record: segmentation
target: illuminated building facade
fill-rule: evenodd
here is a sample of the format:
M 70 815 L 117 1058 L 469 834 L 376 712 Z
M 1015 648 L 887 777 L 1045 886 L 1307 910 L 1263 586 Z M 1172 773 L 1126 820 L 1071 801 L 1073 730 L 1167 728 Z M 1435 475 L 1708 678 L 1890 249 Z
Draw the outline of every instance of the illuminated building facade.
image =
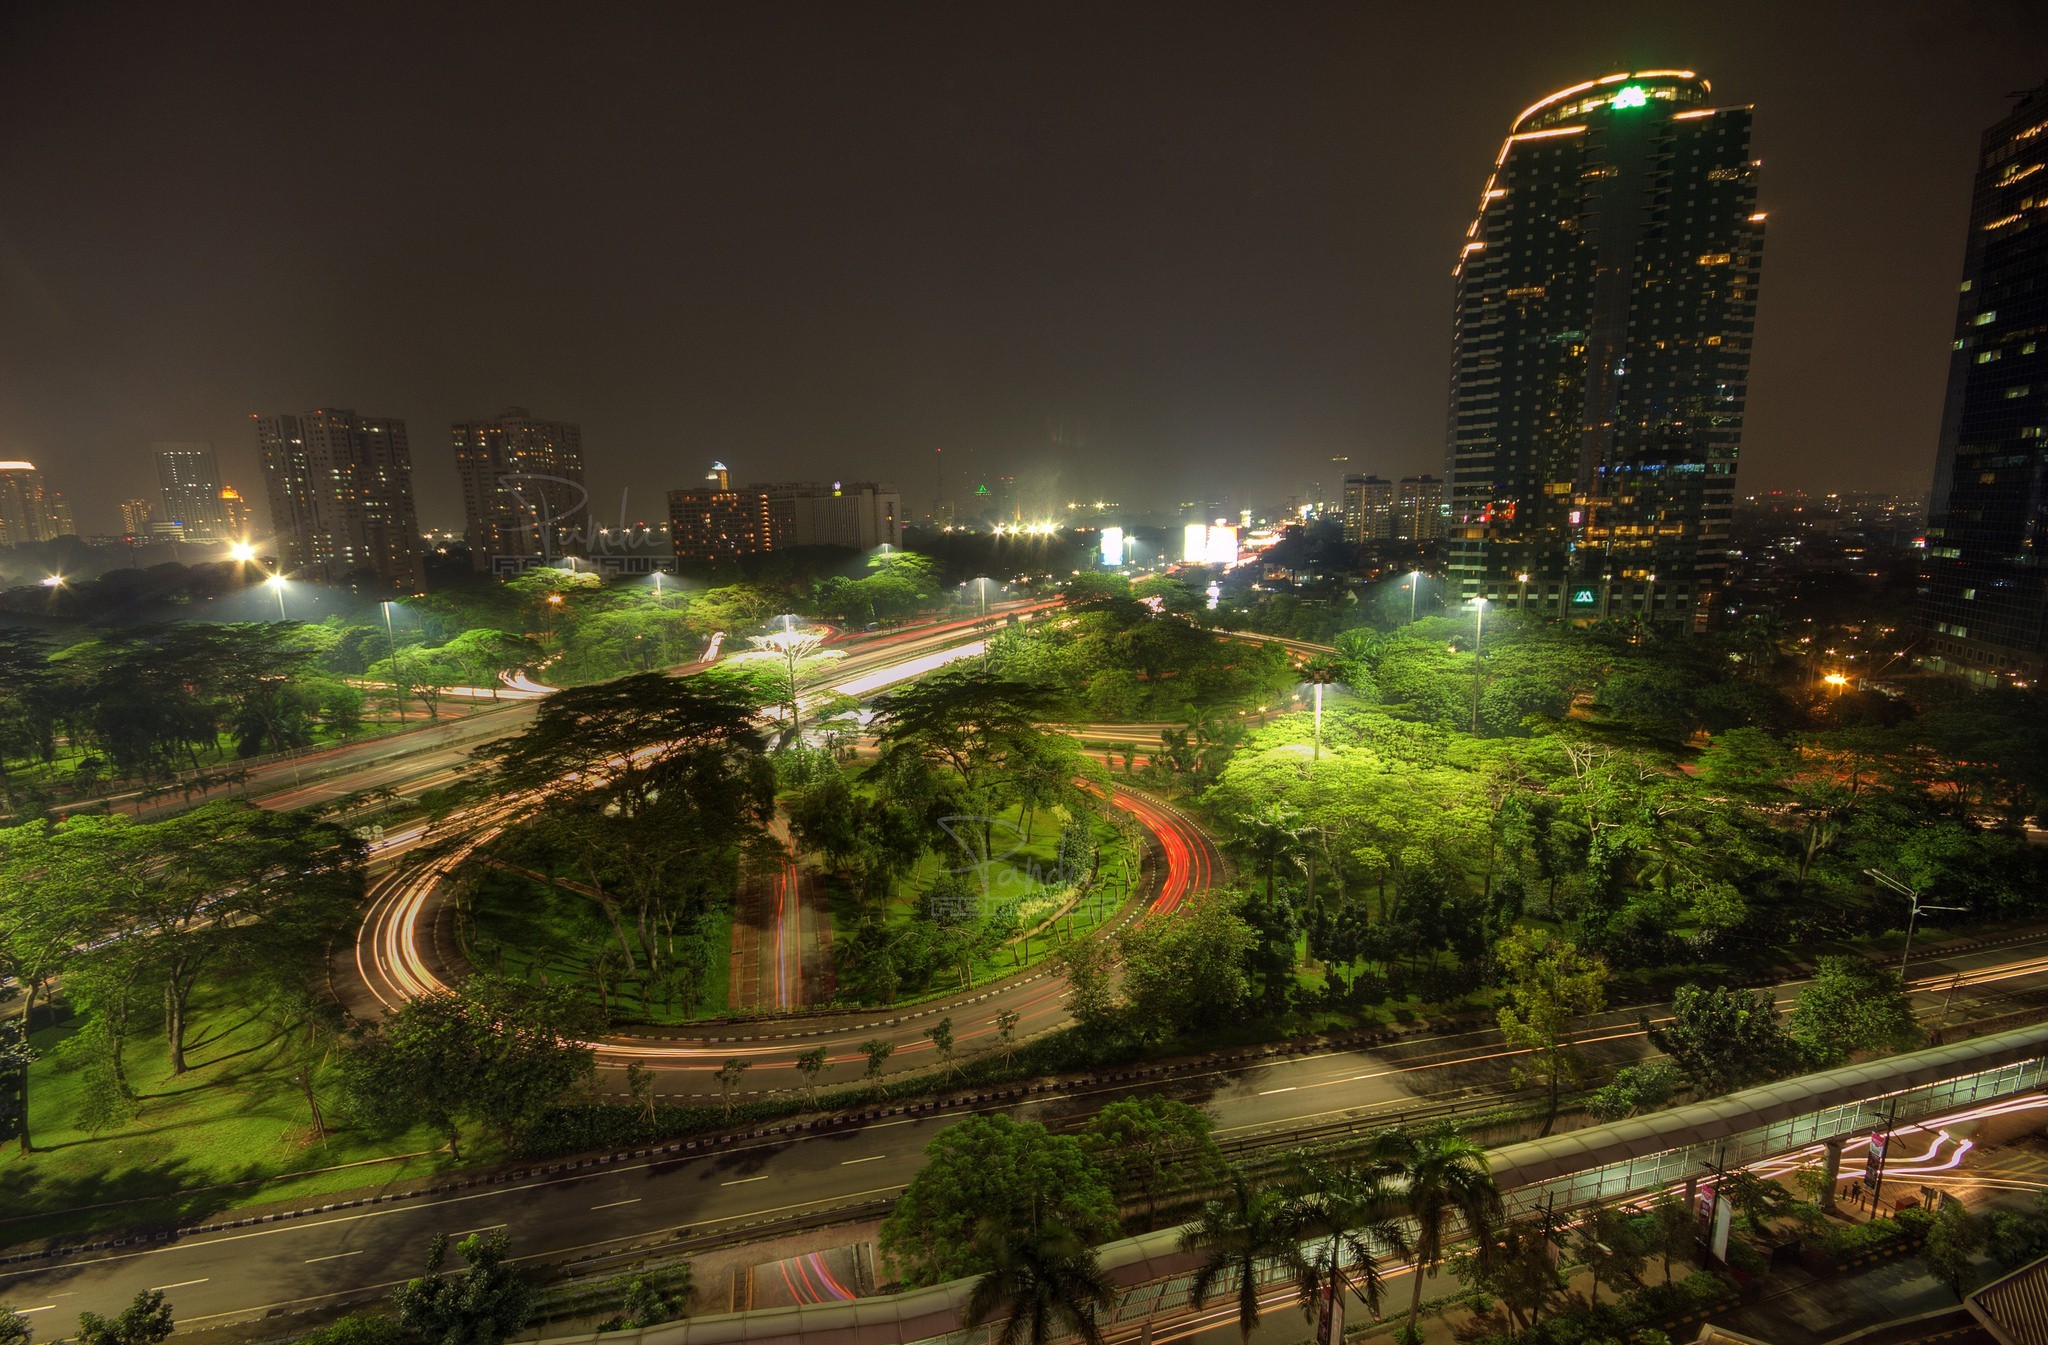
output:
M 1976 175 L 1948 386 L 1926 536 L 1926 595 L 1922 617 L 1931 664 L 1983 679 L 2014 672 L 2032 681 L 2048 670 L 2048 437 L 2048 82 L 2023 96 L 2010 114 L 1984 133 Z
M 421 539 L 416 518 L 406 426 L 402 420 L 361 417 L 346 408 L 257 418 L 259 445 L 280 571 L 291 578 L 334 584 L 358 582 L 367 576 L 379 587 L 414 593 L 422 588 Z
M 1346 541 L 1356 543 L 1393 536 L 1395 483 L 1370 475 L 1350 474 L 1343 477 L 1342 496 L 1343 535 Z
M 670 536 L 678 561 L 713 561 L 795 546 L 840 546 L 864 551 L 902 543 L 902 501 L 896 486 L 872 482 L 792 482 L 732 487 L 728 467 L 718 462 L 703 485 L 670 491 Z
M 122 502 L 119 506 L 124 537 L 140 539 L 149 537 L 157 506 L 145 500 L 133 499 Z
M 1689 71 L 1644 71 L 1606 76 L 1547 96 L 1517 117 L 1490 174 L 1456 268 L 1456 317 L 1444 518 L 1450 574 L 1461 597 L 1518 602 L 1576 621 L 1636 614 L 1668 622 L 1694 622 L 1724 579 L 1765 218 L 1756 208 L 1757 165 L 1750 157 L 1751 108 L 1711 106 L 1709 82 Z
M 537 419 L 523 408 L 511 408 L 493 419 L 459 423 L 452 427 L 453 448 L 463 493 L 465 537 L 475 571 L 487 573 L 517 573 L 533 564 L 550 564 L 561 554 L 564 531 L 587 537 L 590 526 L 579 425 Z
M 240 536 L 230 530 L 221 502 L 222 485 L 213 446 L 210 442 L 160 442 L 151 445 L 159 480 L 161 507 L 159 521 L 178 525 L 178 535 L 187 542 L 224 541 Z
M 1443 536 L 1444 481 L 1434 475 L 1405 476 L 1399 483 L 1394 505 L 1393 534 L 1409 541 L 1429 541 Z
M 49 541 L 75 533 L 69 507 L 60 494 L 47 486 L 41 473 L 31 461 L 0 461 L 0 545 L 13 546 Z

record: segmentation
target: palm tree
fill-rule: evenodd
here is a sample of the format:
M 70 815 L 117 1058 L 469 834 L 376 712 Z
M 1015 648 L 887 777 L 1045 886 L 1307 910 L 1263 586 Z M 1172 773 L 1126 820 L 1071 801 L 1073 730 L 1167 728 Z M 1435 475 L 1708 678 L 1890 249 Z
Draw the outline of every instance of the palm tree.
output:
M 1254 1187 L 1242 1172 L 1232 1171 L 1228 1196 L 1206 1202 L 1198 1220 L 1184 1231 L 1180 1240 L 1181 1250 L 1204 1255 L 1191 1284 L 1191 1305 L 1199 1310 L 1217 1287 L 1226 1286 L 1234 1291 L 1241 1339 L 1246 1340 L 1260 1320 L 1259 1269 L 1263 1263 L 1279 1263 L 1299 1280 L 1309 1272 L 1297 1238 L 1297 1211 L 1285 1192 Z
M 983 1220 L 975 1238 L 994 1264 L 976 1283 L 965 1306 L 962 1325 L 972 1330 L 999 1312 L 1007 1312 L 997 1336 L 997 1345 L 1042 1345 L 1071 1329 L 1088 1345 L 1102 1345 L 1102 1333 L 1095 1316 L 1112 1305 L 1115 1296 L 1093 1249 L 1063 1223 L 1038 1224 L 1027 1230 L 1013 1229 L 993 1220 Z
M 1304 1166 L 1291 1185 L 1288 1198 L 1298 1235 L 1317 1244 L 1297 1281 L 1303 1314 L 1313 1321 L 1320 1307 L 1327 1311 L 1347 1288 L 1378 1317 L 1385 1285 L 1380 1256 L 1407 1257 L 1409 1248 L 1400 1217 L 1406 1211 L 1405 1188 L 1391 1180 L 1396 1164 L 1389 1159 L 1395 1151 L 1377 1142 L 1362 1164 L 1338 1166 L 1323 1164 Z
M 1482 1260 L 1491 1253 L 1487 1231 L 1500 1223 L 1502 1201 L 1483 1148 L 1445 1124 L 1414 1138 L 1395 1131 L 1386 1144 L 1386 1151 L 1397 1162 L 1403 1178 L 1403 1203 L 1413 1224 L 1412 1263 L 1414 1280 L 1408 1317 L 1409 1334 L 1414 1332 L 1419 1315 L 1424 1276 L 1444 1262 L 1446 1235 L 1452 1230 L 1454 1217 L 1474 1236 Z

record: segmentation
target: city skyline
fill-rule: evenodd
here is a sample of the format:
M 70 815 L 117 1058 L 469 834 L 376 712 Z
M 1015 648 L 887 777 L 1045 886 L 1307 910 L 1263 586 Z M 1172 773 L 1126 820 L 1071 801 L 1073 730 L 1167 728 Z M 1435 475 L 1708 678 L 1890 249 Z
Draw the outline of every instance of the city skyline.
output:
M 719 455 L 764 480 L 847 470 L 901 483 L 914 513 L 925 508 L 935 447 L 981 471 L 1146 507 L 1189 492 L 1286 498 L 1329 476 L 1330 456 L 1387 478 L 1441 469 L 1440 371 L 1449 359 L 1444 250 L 1470 218 L 1470 163 L 1493 148 L 1516 108 L 1588 71 L 1670 62 L 1714 73 L 1717 101 L 1757 104 L 1774 238 L 1754 372 L 1743 488 L 1923 490 L 1934 450 L 1952 290 L 1975 134 L 2037 80 L 2044 47 L 2013 6 L 1994 5 L 1943 26 L 1904 6 L 1868 11 L 1852 33 L 1827 9 L 1726 24 L 1598 9 L 1545 28 L 1503 9 L 1454 81 L 1393 68 L 1387 53 L 1443 46 L 1446 32 L 1411 16 L 1376 45 L 1341 12 L 1310 10 L 1242 56 L 1240 22 L 1220 11 L 1182 16 L 1160 38 L 1179 59 L 1123 85 L 1143 23 L 1106 18 L 1082 50 L 1053 49 L 988 17 L 937 22 L 929 40 L 972 57 L 968 81 L 915 76 L 895 95 L 862 81 L 801 87 L 824 56 L 801 43 L 776 65 L 770 36 L 739 19 L 694 34 L 774 73 L 771 106 L 718 79 L 721 134 L 697 134 L 683 95 L 607 90 L 580 130 L 609 146 L 588 173 L 532 127 L 449 123 L 441 134 L 456 162 L 496 170 L 500 141 L 529 147 L 541 182 L 604 205 L 590 231 L 441 223 L 413 205 L 342 203 L 334 221 L 272 203 L 239 217 L 245 174 L 287 143 L 275 133 L 221 124 L 223 91 L 160 87 L 192 61 L 281 40 L 267 15 L 150 45 L 142 11 L 131 41 L 154 52 L 145 70 L 124 42 L 64 91 L 42 82 L 99 30 L 91 22 L 17 15 L 15 51 L 39 55 L 5 97 L 38 100 L 37 130 L 4 154 L 33 201 L 93 210 L 144 143 L 124 134 L 90 164 L 65 156 L 73 134 L 107 138 L 106 115 L 70 102 L 99 92 L 111 109 L 144 97 L 191 157 L 196 191 L 164 214 L 62 234 L 33 204 L 8 229 L 5 277 L 17 300 L 4 351 L 23 379 L 0 390 L 0 455 L 37 461 L 93 531 L 111 530 L 154 440 L 214 441 L 228 481 L 252 479 L 254 453 L 233 425 L 273 405 L 374 404 L 419 425 L 453 424 L 507 403 L 539 404 L 585 429 L 598 508 L 658 519 L 663 495 Z M 643 232 L 640 211 L 677 204 L 615 129 L 632 112 L 718 190 L 688 192 L 693 254 L 731 264 L 721 280 Z M 211 296 L 267 284 L 313 303 L 338 284 L 407 319 L 388 330 L 337 309 L 250 343 Z M 332 22 L 386 57 L 395 115 L 442 125 L 452 104 L 423 74 L 456 25 L 429 24 L 414 47 L 388 52 L 346 15 Z M 327 127 L 288 89 L 276 122 L 344 161 L 420 186 L 425 157 Z M 1911 58 L 1917 95 L 1912 119 L 1854 113 L 1861 86 L 1842 70 L 1886 71 Z M 462 517 L 455 475 L 440 454 L 421 455 L 421 519 L 449 527 Z M 570 19 L 525 12 L 485 39 L 501 52 L 575 39 Z M 888 28 L 820 22 L 815 41 L 883 61 Z M 780 175 L 814 173 L 819 200 L 807 203 L 750 176 L 764 154 Z M 101 266 L 145 267 L 118 299 L 79 272 L 86 252 Z M 1052 79 L 1064 95 L 1027 116 L 1008 97 Z M 833 129 L 847 99 L 877 133 L 850 143 Z M 1823 34 L 1842 44 L 1837 69 L 1816 74 L 1807 55 Z M 183 322 L 207 339 L 167 338 Z

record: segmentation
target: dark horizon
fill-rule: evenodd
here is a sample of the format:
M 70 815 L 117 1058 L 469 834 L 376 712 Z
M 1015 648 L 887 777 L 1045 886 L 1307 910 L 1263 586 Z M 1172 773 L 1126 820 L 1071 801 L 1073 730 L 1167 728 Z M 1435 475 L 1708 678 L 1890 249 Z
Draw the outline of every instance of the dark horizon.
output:
M 559 10 L 531 5 L 305 12 L 264 6 L 13 8 L 0 23 L 6 201 L 0 204 L 0 457 L 35 460 L 89 532 L 113 530 L 120 499 L 156 495 L 150 441 L 212 440 L 227 479 L 260 500 L 251 416 L 334 406 L 407 420 L 424 526 L 461 526 L 447 426 L 516 406 L 581 424 L 596 508 L 649 519 L 718 457 L 740 478 L 890 479 L 919 513 L 933 495 L 934 451 L 1019 480 L 1045 502 L 1108 496 L 1139 508 L 1218 493 L 1269 506 L 1331 477 L 1333 454 L 1382 477 L 1441 470 L 1452 310 L 1450 268 L 1488 167 L 1515 112 L 1553 89 L 1618 69 L 1679 65 L 1711 77 L 1718 101 L 1754 103 L 1767 241 L 1740 489 L 1925 491 L 1931 475 L 1979 133 L 2048 73 L 2048 30 L 2022 2 L 1962 6 L 1586 6 L 1567 17 L 1504 6 L 1386 18 L 1356 6 L 1039 8 L 1019 13 L 933 7 Z

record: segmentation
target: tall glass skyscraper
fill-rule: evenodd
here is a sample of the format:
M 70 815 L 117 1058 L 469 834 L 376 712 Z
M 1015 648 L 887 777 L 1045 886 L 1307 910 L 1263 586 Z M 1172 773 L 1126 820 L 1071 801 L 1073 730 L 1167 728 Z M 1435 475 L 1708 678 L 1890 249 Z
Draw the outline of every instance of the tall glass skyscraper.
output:
M 1984 134 L 1975 182 L 1957 320 L 1926 538 L 1927 592 L 1923 614 L 1931 663 L 1984 680 L 2011 673 L 2036 681 L 2048 668 L 2048 385 L 2048 82 L 2022 96 L 2013 111 Z
M 1691 71 L 1650 70 L 1610 75 L 1550 94 L 1518 115 L 1487 179 L 1455 271 L 1457 311 L 1449 431 L 1447 548 L 1457 592 L 1577 620 L 1636 614 L 1667 622 L 1699 621 L 1724 572 L 1758 284 L 1764 215 L 1756 209 L 1757 165 L 1749 156 L 1751 108 L 1712 106 L 1709 82 Z

